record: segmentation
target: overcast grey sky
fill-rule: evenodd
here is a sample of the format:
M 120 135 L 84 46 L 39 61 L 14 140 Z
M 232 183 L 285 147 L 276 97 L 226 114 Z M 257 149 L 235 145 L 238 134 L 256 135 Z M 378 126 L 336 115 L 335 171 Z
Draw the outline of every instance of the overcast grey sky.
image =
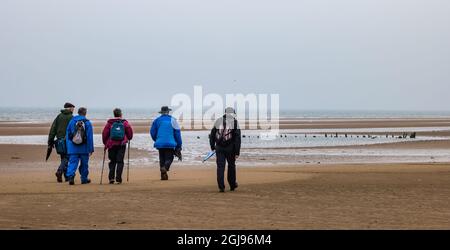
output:
M 450 0 L 298 0 L 294 1 L 234 0 L 150 0 L 146 1 L 78 0 L 71 1 L 57 0 L 0 0 L 0 106 L 59 106 L 66 100 L 91 107 L 155 107 L 169 102 L 173 94 L 181 92 L 193 94 L 193 85 L 202 85 L 206 93 L 280 93 L 281 108 L 315 109 L 446 110 L 450 110 Z

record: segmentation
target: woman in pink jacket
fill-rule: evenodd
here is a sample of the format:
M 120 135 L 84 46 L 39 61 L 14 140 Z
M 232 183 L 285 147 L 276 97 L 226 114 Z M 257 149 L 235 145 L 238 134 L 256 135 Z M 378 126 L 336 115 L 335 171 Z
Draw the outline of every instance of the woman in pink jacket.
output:
M 103 130 L 102 136 L 104 147 L 108 150 L 109 166 L 109 183 L 113 185 L 116 181 L 118 185 L 122 183 L 122 175 L 124 164 L 124 159 L 126 150 L 126 146 L 129 140 L 133 139 L 133 131 L 131 126 L 128 121 L 122 118 L 122 112 L 119 108 L 113 109 L 114 119 L 109 119 Z

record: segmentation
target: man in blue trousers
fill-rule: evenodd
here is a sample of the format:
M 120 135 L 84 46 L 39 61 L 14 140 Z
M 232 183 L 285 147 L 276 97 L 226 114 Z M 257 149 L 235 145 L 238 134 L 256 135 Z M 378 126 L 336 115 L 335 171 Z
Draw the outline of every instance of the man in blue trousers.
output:
M 89 172 L 88 167 L 89 158 L 94 151 L 93 132 L 93 127 L 90 121 L 86 117 L 87 109 L 82 107 L 78 111 L 78 116 L 73 117 L 67 126 L 66 137 L 67 150 L 69 157 L 69 163 L 66 175 L 69 179 L 69 185 L 74 185 L 75 173 L 77 169 L 80 162 L 79 172 L 81 176 L 81 184 L 87 184 L 91 182 L 91 181 L 88 177 Z

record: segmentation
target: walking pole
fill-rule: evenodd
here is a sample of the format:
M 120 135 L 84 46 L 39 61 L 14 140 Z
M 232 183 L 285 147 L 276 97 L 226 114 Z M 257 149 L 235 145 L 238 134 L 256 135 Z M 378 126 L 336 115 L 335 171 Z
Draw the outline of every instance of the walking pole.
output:
M 127 170 L 127 182 L 129 182 L 129 175 L 130 159 L 130 153 L 131 141 L 129 141 L 128 144 L 128 155 Z
M 102 166 L 101 175 L 100 185 L 102 185 L 103 172 L 104 170 L 105 161 L 106 147 L 104 149 L 103 162 Z

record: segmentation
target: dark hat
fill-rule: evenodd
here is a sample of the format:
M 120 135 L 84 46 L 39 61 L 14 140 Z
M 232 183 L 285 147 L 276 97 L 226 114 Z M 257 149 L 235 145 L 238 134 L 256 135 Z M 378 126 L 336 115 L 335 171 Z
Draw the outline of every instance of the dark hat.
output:
M 167 113 L 173 110 L 171 109 L 167 106 L 162 106 L 161 109 L 162 110 L 158 112 L 161 113 Z
M 67 103 L 64 104 L 64 108 L 72 108 L 76 107 L 72 104 L 67 102 Z

